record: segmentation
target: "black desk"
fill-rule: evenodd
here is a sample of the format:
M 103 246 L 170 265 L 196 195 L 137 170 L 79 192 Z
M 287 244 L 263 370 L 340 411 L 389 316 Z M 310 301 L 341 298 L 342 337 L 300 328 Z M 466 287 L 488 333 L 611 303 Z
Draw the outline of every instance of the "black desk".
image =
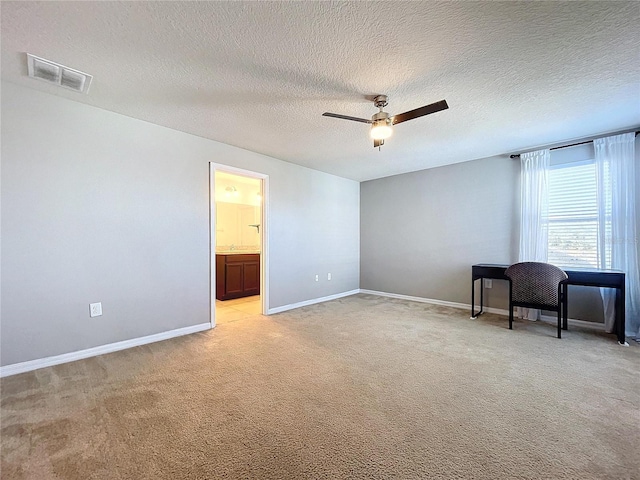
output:
M 574 285 L 616 288 L 615 305 L 615 315 L 614 332 L 621 344 L 625 344 L 625 272 L 614 270 L 584 269 L 575 269 L 571 270 L 563 269 L 568 276 L 565 288 L 565 295 L 568 296 L 568 285 Z M 476 280 L 485 278 L 509 280 L 504 274 L 509 265 L 491 264 L 477 264 L 472 266 L 472 291 L 471 314 L 472 319 L 483 313 L 483 298 L 484 282 L 481 281 L 480 310 L 475 313 L 475 284 Z M 565 310 L 563 317 L 564 321 L 563 330 L 567 328 L 566 321 L 567 315 Z

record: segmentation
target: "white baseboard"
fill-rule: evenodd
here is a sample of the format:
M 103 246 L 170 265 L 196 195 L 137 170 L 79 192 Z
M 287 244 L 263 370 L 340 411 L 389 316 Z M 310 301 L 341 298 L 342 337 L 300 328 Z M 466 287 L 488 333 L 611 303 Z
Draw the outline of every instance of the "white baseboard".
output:
M 206 330 L 213 328 L 209 322 L 159 333 L 151 335 L 94 347 L 87 349 L 39 359 L 32 360 L 0 367 L 0 378 L 60 364 L 66 363 L 99 355 L 105 354 L 160 341 Z
M 567 324 L 581 327 L 593 329 L 594 330 L 605 331 L 605 327 L 604 323 L 589 322 L 584 320 L 574 319 L 569 318 Z M 557 317 L 555 316 L 541 315 L 541 321 L 552 324 L 557 325 Z
M 412 301 L 437 305 L 447 306 L 455 308 L 465 309 L 471 311 L 471 305 L 462 303 L 445 301 L 427 298 L 404 295 L 391 293 L 360 289 L 360 293 L 370 294 L 375 295 Z M 568 324 L 598 330 L 604 331 L 605 327 L 603 323 L 588 322 L 576 319 L 568 319 Z M 508 317 L 510 312 L 508 310 L 489 307 L 484 306 L 483 313 L 490 313 Z M 540 320 L 548 323 L 557 324 L 557 317 L 553 316 L 542 315 Z
M 424 303 L 445 306 L 462 309 L 471 310 L 471 305 L 457 302 L 453 302 L 427 298 L 390 293 L 370 290 L 360 289 L 360 293 L 370 294 L 392 298 L 395 298 Z M 500 309 L 489 307 L 483 307 L 483 313 L 490 313 L 508 316 L 508 310 Z
M 391 298 L 395 298 L 418 302 L 447 306 L 455 308 L 465 308 L 470 309 L 470 305 L 466 305 L 461 303 L 438 300 L 421 297 L 411 296 L 399 294 L 376 291 L 364 289 L 360 289 L 360 293 L 369 294 L 387 297 Z
M 310 305 L 324 302 L 341 298 L 359 293 L 361 292 L 358 288 L 354 290 L 341 293 L 300 302 L 294 304 L 290 304 L 282 306 L 269 309 L 267 312 L 268 315 L 273 314 L 279 313 L 290 310 Z

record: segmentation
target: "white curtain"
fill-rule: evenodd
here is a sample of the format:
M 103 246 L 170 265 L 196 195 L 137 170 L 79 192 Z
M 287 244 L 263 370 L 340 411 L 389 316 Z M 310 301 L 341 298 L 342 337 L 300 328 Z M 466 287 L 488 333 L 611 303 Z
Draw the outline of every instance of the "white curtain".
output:
M 533 261 L 546 262 L 548 255 L 548 174 L 550 162 L 550 151 L 546 149 L 521 154 L 521 219 L 520 226 L 519 261 Z M 538 320 L 540 310 L 519 308 L 519 316 L 531 320 Z
M 626 274 L 626 336 L 640 338 L 640 277 L 638 269 L 638 250 L 636 222 L 636 202 L 634 160 L 635 162 L 635 133 L 631 133 L 594 140 L 597 175 L 599 213 L 598 250 L 599 268 L 623 270 Z M 611 289 L 601 289 L 605 311 L 605 324 L 607 331 L 612 332 L 614 324 L 614 316 L 615 292 Z

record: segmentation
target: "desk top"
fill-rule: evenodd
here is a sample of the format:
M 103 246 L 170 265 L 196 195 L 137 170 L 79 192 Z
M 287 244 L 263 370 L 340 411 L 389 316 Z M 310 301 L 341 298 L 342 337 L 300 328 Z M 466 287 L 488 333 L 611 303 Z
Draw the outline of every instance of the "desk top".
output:
M 624 289 L 625 283 L 625 272 L 618 270 L 612 270 L 589 268 L 575 268 L 567 269 L 563 268 L 568 277 L 567 284 L 589 286 L 593 286 Z M 476 264 L 472 266 L 472 273 L 476 278 L 483 277 L 501 279 L 506 279 L 503 272 L 510 266 L 503 264 Z
M 557 267 L 568 273 L 569 271 L 576 272 L 602 273 L 620 274 L 624 274 L 625 272 L 621 270 L 609 269 L 587 268 L 585 267 Z M 484 267 L 503 268 L 507 268 L 511 265 L 505 264 L 496 264 L 482 263 L 480 264 L 475 264 L 471 267 Z

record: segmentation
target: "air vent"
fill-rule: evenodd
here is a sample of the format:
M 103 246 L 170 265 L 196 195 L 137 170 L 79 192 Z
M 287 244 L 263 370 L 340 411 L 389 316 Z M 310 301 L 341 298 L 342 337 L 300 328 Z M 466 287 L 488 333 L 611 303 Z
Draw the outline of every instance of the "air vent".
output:
M 82 93 L 87 93 L 93 76 L 68 67 L 27 53 L 28 67 L 28 73 L 30 77 L 48 82 L 69 89 Z

